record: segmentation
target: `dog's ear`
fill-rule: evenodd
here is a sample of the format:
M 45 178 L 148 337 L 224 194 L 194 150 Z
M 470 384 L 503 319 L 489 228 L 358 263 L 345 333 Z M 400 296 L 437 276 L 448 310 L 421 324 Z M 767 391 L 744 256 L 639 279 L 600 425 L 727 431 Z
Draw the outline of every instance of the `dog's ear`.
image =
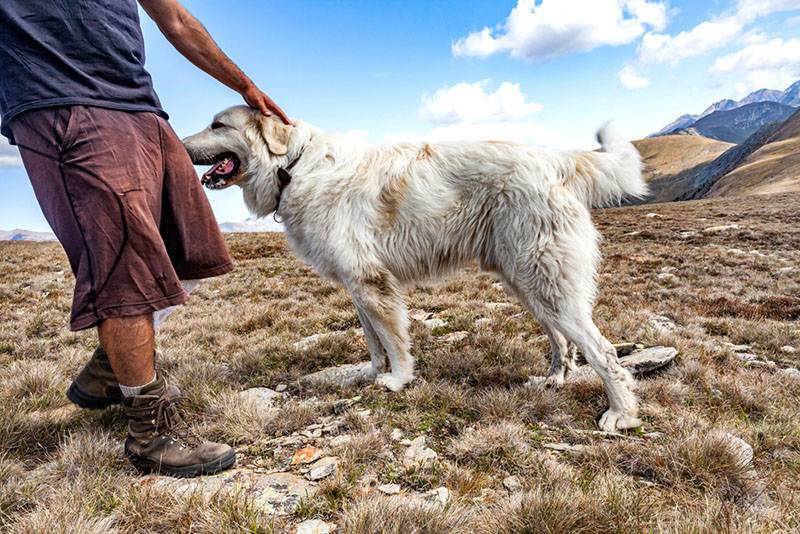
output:
M 258 130 L 266 143 L 271 153 L 279 156 L 286 155 L 288 151 L 288 146 L 291 133 L 293 127 L 290 125 L 286 125 L 279 121 L 259 113 L 255 118 L 256 123 Z

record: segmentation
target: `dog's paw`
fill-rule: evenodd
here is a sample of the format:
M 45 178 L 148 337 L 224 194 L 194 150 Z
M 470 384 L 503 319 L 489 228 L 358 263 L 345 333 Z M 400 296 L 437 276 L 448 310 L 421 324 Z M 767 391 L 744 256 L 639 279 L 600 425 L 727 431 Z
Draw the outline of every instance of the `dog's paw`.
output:
M 562 370 L 556 372 L 550 373 L 544 378 L 543 385 L 548 388 L 552 388 L 557 389 L 561 388 L 565 382 L 566 373 Z
M 413 376 L 409 377 L 398 376 L 390 373 L 384 373 L 377 376 L 375 381 L 377 385 L 385 387 L 391 391 L 398 392 L 402 390 L 407 384 L 413 380 Z
M 602 430 L 609 432 L 616 432 L 620 430 L 624 430 L 636 428 L 642 426 L 642 423 L 640 419 L 634 416 L 611 410 L 607 410 L 601 417 L 599 421 L 599 425 Z

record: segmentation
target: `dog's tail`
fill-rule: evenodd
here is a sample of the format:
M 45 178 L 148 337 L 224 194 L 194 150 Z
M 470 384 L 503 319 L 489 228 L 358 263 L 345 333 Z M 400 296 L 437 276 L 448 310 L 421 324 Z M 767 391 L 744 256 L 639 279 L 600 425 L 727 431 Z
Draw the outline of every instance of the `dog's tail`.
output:
M 608 124 L 597 132 L 597 138 L 602 147 L 600 151 L 578 153 L 574 154 L 574 168 L 570 168 L 565 176 L 564 184 L 584 201 L 589 207 L 602 207 L 620 203 L 624 198 L 642 198 L 648 194 L 648 188 L 642 177 L 642 167 L 641 156 L 634 146 Z

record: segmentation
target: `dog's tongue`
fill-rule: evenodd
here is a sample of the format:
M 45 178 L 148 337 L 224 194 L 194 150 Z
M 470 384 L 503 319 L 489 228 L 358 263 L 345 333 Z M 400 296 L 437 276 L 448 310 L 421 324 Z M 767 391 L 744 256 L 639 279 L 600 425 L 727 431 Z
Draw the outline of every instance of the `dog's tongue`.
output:
M 205 176 L 212 176 L 216 174 L 220 174 L 224 175 L 229 173 L 233 170 L 234 164 L 233 160 L 229 158 L 226 158 L 214 164 L 205 174 Z

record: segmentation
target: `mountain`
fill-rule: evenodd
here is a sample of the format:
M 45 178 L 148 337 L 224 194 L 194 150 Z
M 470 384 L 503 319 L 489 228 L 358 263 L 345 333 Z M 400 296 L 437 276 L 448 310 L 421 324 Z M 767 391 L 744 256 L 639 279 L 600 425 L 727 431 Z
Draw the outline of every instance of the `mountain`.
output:
M 221 231 L 225 233 L 243 233 L 266 232 L 283 232 L 283 226 L 279 223 L 275 222 L 272 218 L 258 219 L 250 218 L 243 222 L 225 222 L 219 224 Z
M 785 121 L 795 112 L 795 108 L 775 102 L 768 101 L 752 103 L 726 111 L 718 111 L 700 119 L 690 127 L 700 135 L 725 142 L 738 143 L 742 142 L 764 126 L 773 123 Z
M 750 94 L 746 97 L 738 102 L 738 106 L 761 102 L 774 102 L 781 103 L 784 95 L 784 93 L 780 91 L 767 89 L 761 89 Z
M 14 230 L 6 231 L 0 230 L 0 241 L 52 241 L 56 240 L 55 236 L 51 233 L 47 232 L 38 232 L 20 229 L 12 229 Z
M 800 81 L 795 83 L 783 93 L 783 97 L 781 101 L 782 104 L 794 107 L 800 107 Z
M 683 115 L 654 134 L 650 137 L 654 137 L 671 134 L 676 131 L 683 130 L 690 127 L 699 117 L 698 115 L 690 115 Z
M 725 99 L 711 105 L 700 115 L 696 118 L 702 118 L 711 114 L 718 111 L 725 111 L 729 110 L 734 109 L 739 105 L 736 101 L 729 99 Z
M 737 102 L 731 99 L 723 99 L 711 105 L 698 115 L 687 114 L 683 115 L 651 136 L 670 135 L 676 133 L 686 133 L 695 135 L 699 133 L 691 130 L 695 122 L 720 111 L 730 111 L 751 104 L 765 102 L 772 102 L 795 108 L 800 108 L 800 80 L 784 91 L 766 89 L 756 90 Z

